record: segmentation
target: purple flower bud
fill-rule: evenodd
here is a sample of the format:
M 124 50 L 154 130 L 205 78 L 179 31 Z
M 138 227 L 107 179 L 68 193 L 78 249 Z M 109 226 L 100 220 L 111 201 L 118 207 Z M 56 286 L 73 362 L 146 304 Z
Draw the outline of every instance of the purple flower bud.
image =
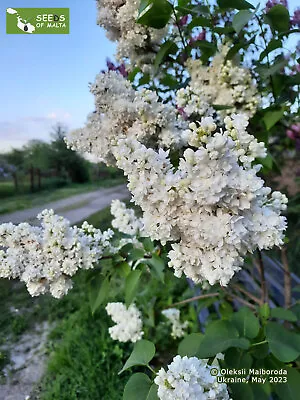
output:
M 286 134 L 290 139 L 295 140 L 296 138 L 295 133 L 291 130 L 288 129 L 286 132 Z
M 282 5 L 287 8 L 288 6 L 287 0 L 268 0 L 266 4 L 266 12 L 269 12 L 271 8 L 275 6 L 276 5 Z
M 124 78 L 127 78 L 128 77 L 128 73 L 125 68 L 125 65 L 123 64 L 121 64 L 117 69 Z
M 292 124 L 288 130 L 287 129 L 286 134 L 290 139 L 298 141 L 300 140 L 300 123 L 295 123 L 297 124 Z
M 180 107 L 176 106 L 178 113 L 182 116 L 184 120 L 187 120 L 188 118 L 187 114 L 185 112 L 183 107 Z
M 300 134 L 300 123 L 296 123 L 298 124 L 293 124 L 291 127 L 291 129 L 297 133 L 298 134 Z
M 297 8 L 294 12 L 294 14 L 291 20 L 291 24 L 300 28 L 300 8 Z
M 108 58 L 106 61 L 107 67 L 109 71 L 116 71 L 117 68 L 116 67 Z
M 198 35 L 193 37 L 189 40 L 188 44 L 191 45 L 195 42 L 198 41 L 206 40 L 206 31 L 204 28 Z
M 186 16 L 181 17 L 179 21 L 178 20 L 178 25 L 181 26 L 183 26 L 187 24 L 189 15 L 184 15 Z

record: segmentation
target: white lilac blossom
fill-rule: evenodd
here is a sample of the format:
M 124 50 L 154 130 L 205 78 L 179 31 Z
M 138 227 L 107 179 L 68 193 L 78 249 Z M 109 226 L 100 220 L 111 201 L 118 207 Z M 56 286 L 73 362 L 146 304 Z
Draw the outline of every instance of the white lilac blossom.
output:
M 141 218 L 137 218 L 133 209 L 128 209 L 125 203 L 118 200 L 113 200 L 111 204 L 111 213 L 114 218 L 112 221 L 112 226 L 116 229 L 123 233 L 130 235 L 136 235 L 142 232 L 143 227 L 143 223 Z
M 178 309 L 174 308 L 170 308 L 170 309 L 163 310 L 162 313 L 170 322 L 172 326 L 172 330 L 171 334 L 173 338 L 179 338 L 184 336 L 185 334 L 185 330 L 188 326 L 188 321 L 186 321 L 182 323 L 180 321 L 180 312 Z
M 122 169 L 129 180 L 128 187 L 133 195 L 133 201 L 142 208 L 145 234 L 153 240 L 160 240 L 162 244 L 170 241 L 172 249 L 169 253 L 169 266 L 174 268 L 176 276 L 180 277 L 183 273 L 195 282 L 206 280 L 212 285 L 218 282 L 222 285 L 227 285 L 235 272 L 239 270 L 247 252 L 252 252 L 256 249 L 266 249 L 283 244 L 283 235 L 286 228 L 286 219 L 279 214 L 286 209 L 287 197 L 278 192 L 271 196 L 271 189 L 264 186 L 264 181 L 256 175 L 261 166 L 250 163 L 257 157 L 262 157 L 266 154 L 264 145 L 246 132 L 247 120 L 243 115 L 234 115 L 226 120 L 227 131 L 217 130 L 213 132 L 216 127 L 212 120 L 201 120 L 201 139 L 196 150 L 189 148 L 185 150 L 176 170 L 172 164 L 168 152 L 161 149 L 158 152 L 133 139 L 120 140 L 114 151 L 118 167 Z
M 108 314 L 116 324 L 115 326 L 109 328 L 109 334 L 113 340 L 117 340 L 121 342 L 128 342 L 130 341 L 134 343 L 141 339 L 143 335 L 142 326 L 142 317 L 141 313 L 133 303 L 127 308 L 124 303 L 118 302 L 112 303 L 107 303 L 106 310 Z
M 67 142 L 72 149 L 82 152 L 90 152 L 100 160 L 110 165 L 114 164 L 114 149 L 118 144 L 118 140 L 130 137 L 135 138 L 146 145 L 154 148 L 163 147 L 167 148 L 172 147 L 180 147 L 182 144 L 182 127 L 188 127 L 183 121 L 178 121 L 175 109 L 170 105 L 161 103 L 158 97 L 154 92 L 145 89 L 138 91 L 134 90 L 129 81 L 116 71 L 111 71 L 97 75 L 95 83 L 91 87 L 91 91 L 95 97 L 95 102 L 96 110 L 88 117 L 88 121 L 85 128 L 71 132 Z
M 167 371 L 163 368 L 160 369 L 154 381 L 157 386 L 158 384 L 158 396 L 160 400 L 230 400 L 226 384 L 217 382 L 217 376 L 212 376 L 210 372 L 213 367 L 207 364 L 207 360 L 201 360 L 195 357 L 182 357 L 177 355 L 168 367 Z
M 187 67 L 191 77 L 191 81 L 187 87 L 177 91 L 177 104 L 184 112 L 188 116 L 192 116 L 198 118 L 204 116 L 212 116 L 215 112 L 222 117 L 234 113 L 245 113 L 249 116 L 253 116 L 259 103 L 259 97 L 255 81 L 253 79 L 249 70 L 241 66 L 237 66 L 230 60 L 225 61 L 225 57 L 229 49 L 228 45 L 223 45 L 213 59 L 210 66 L 202 65 L 201 60 L 188 59 L 187 63 Z M 229 109 L 218 110 L 213 106 L 227 106 Z
M 107 36 L 110 40 L 118 42 L 116 58 L 121 62 L 124 58 L 129 59 L 132 65 L 139 66 L 145 72 L 150 71 L 153 67 L 153 62 L 168 28 L 160 29 L 155 29 L 144 26 L 136 22 L 137 17 L 140 4 L 140 0 L 97 0 L 98 14 L 98 24 L 106 30 Z
M 53 210 L 45 210 L 37 216 L 41 221 L 41 226 L 32 226 L 26 222 L 16 226 L 10 223 L 0 225 L 0 246 L 4 248 L 0 253 L 0 278 L 19 279 L 25 283 L 30 294 L 36 296 L 50 292 L 53 297 L 59 298 L 66 294 L 72 286 L 71 277 L 80 269 L 87 269 L 92 268 L 106 250 L 111 252 L 110 241 L 113 234 L 112 230 L 102 232 L 85 222 L 81 228 L 71 227 L 69 221 L 62 217 L 55 215 Z

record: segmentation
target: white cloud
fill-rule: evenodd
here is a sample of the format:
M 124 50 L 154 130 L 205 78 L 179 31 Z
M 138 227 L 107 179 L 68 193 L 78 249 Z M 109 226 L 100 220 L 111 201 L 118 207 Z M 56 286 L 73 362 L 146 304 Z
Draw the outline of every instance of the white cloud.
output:
M 52 111 L 43 116 L 30 116 L 24 117 L 11 121 L 0 121 L 0 153 L 8 151 L 14 148 L 20 148 L 30 140 L 33 139 L 38 139 L 47 141 L 50 140 L 50 135 L 53 128 L 59 122 L 65 125 L 69 128 L 74 128 L 71 126 L 71 114 L 64 111 Z

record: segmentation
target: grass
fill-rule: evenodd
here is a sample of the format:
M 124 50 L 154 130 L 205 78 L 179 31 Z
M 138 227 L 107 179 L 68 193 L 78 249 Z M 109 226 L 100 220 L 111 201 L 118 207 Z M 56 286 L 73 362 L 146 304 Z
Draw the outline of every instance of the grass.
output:
M 107 330 L 109 325 L 105 311 L 100 312 L 93 317 L 87 304 L 84 302 L 78 311 L 65 318 L 51 334 L 49 338 L 50 342 L 50 359 L 46 373 L 35 394 L 32 398 L 42 400 L 93 400 L 97 399 L 108 400 L 121 400 L 124 386 L 128 378 L 128 374 L 117 375 L 130 353 L 127 347 L 111 340 Z
M 1 199 L 0 210 L 0 214 L 3 214 L 19 210 L 30 208 L 72 196 L 90 191 L 96 190 L 102 187 L 109 187 L 124 183 L 124 178 L 117 178 L 113 179 L 104 179 L 98 183 L 76 184 L 72 184 L 62 188 L 57 189 L 45 190 L 37 193 L 29 194 L 18 195 Z

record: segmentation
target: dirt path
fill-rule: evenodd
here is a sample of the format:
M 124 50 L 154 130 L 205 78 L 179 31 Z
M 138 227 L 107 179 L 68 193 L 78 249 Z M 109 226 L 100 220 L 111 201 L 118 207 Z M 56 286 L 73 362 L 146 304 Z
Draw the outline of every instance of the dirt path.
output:
M 91 192 L 77 195 L 64 199 L 38 206 L 30 209 L 18 211 L 12 213 L 0 215 L 0 223 L 10 222 L 17 224 L 25 221 L 35 223 L 37 214 L 39 213 L 44 209 L 53 209 L 56 213 L 65 217 L 70 220 L 72 225 L 85 219 L 109 205 L 113 199 L 125 199 L 129 197 L 129 193 L 125 185 L 120 185 L 110 188 L 104 188 Z
M 6 376 L 6 380 L 5 384 L 0 385 L 0 400 L 29 400 L 31 391 L 37 382 L 42 378 L 45 368 L 46 355 L 45 354 L 45 346 L 50 327 L 46 321 L 44 323 L 37 325 L 34 330 L 23 335 L 18 342 L 12 345 L 2 346 L 2 348 L 10 349 L 10 364 L 4 369 L 4 373 Z

